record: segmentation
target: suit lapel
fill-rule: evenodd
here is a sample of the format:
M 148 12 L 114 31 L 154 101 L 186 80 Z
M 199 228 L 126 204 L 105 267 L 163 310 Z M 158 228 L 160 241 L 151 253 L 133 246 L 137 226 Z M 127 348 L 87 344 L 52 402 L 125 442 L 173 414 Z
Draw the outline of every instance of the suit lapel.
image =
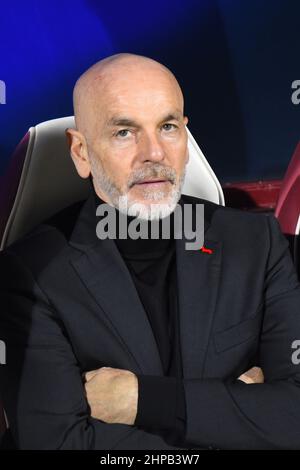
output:
M 81 252 L 70 261 L 89 292 L 100 307 L 98 315 L 103 315 L 120 341 L 131 356 L 139 373 L 153 375 L 163 375 L 163 369 L 154 335 L 146 313 L 140 300 L 126 265 L 121 256 L 113 240 L 99 240 L 96 235 L 96 225 L 95 204 L 91 196 L 83 206 L 80 216 L 72 234 L 70 244 Z
M 189 251 L 185 250 L 184 239 L 176 240 L 177 264 L 178 301 L 182 362 L 184 378 L 199 378 L 203 376 L 203 371 L 210 333 L 214 316 L 218 290 L 220 274 L 221 254 L 221 243 L 205 237 L 205 246 L 213 250 L 212 254 L 204 253 L 199 250 Z

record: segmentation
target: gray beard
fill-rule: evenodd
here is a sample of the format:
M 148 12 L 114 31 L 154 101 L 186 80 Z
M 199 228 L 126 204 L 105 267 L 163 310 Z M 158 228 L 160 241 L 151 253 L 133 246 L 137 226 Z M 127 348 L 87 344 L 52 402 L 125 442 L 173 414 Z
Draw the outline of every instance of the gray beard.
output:
M 162 219 L 168 216 L 174 211 L 181 196 L 182 188 L 184 182 L 186 171 L 186 165 L 178 181 L 174 182 L 166 203 L 161 203 L 157 202 L 166 197 L 164 192 L 160 190 L 156 191 L 145 191 L 144 198 L 149 201 L 153 201 L 153 203 L 145 204 L 137 201 L 128 195 L 128 193 L 122 193 L 106 173 L 99 158 L 91 158 L 90 161 L 94 185 L 96 192 L 103 192 L 109 199 L 112 205 L 125 215 L 133 216 L 143 220 L 155 220 Z M 164 176 L 174 180 L 176 179 L 176 175 L 175 171 L 168 168 L 164 168 Z M 145 173 L 149 173 L 148 170 L 138 170 L 136 177 L 143 179 Z M 153 168 L 157 168 L 154 163 Z

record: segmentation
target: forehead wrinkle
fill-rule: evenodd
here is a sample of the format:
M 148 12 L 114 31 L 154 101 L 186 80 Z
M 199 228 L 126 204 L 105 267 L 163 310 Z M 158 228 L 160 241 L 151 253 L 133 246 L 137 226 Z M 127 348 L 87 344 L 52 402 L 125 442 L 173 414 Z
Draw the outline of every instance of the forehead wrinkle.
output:
M 140 124 L 138 122 L 131 118 L 126 116 L 121 116 L 115 115 L 108 119 L 106 123 L 107 128 L 108 127 L 121 126 L 136 127 L 140 127 Z M 180 120 L 183 116 L 182 112 L 178 110 L 174 111 L 176 112 L 171 112 L 167 114 L 161 119 L 160 118 L 159 123 L 165 122 L 166 121 L 175 120 L 180 121 Z

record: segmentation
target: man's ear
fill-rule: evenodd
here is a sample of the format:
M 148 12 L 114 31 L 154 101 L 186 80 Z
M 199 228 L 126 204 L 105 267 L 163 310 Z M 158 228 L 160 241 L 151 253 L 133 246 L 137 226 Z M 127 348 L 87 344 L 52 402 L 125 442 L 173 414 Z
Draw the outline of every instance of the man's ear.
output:
M 84 178 L 88 178 L 91 170 L 90 165 L 85 137 L 78 130 L 71 128 L 67 128 L 65 131 L 70 151 L 71 156 L 74 163 L 77 171 L 80 177 Z

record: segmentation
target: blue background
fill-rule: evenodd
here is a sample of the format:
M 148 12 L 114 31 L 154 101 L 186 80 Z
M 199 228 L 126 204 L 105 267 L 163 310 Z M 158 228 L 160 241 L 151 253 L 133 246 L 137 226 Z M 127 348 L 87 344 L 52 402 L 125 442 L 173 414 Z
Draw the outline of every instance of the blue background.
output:
M 163 63 L 173 71 L 182 87 L 185 97 L 185 111 L 189 118 L 189 127 L 221 181 L 250 180 L 282 176 L 300 136 L 300 107 L 291 102 L 291 83 L 300 78 L 300 0 L 294 0 L 160 0 L 142 1 L 60 0 L 46 1 L 28 0 L 24 2 L 11 2 L 1 6 L 0 17 L 0 79 L 5 81 L 7 89 L 6 104 L 0 106 L 0 174 L 4 172 L 13 149 L 30 126 L 45 120 L 72 114 L 72 89 L 77 78 L 90 65 L 104 57 L 119 52 L 131 52 L 149 56 Z

